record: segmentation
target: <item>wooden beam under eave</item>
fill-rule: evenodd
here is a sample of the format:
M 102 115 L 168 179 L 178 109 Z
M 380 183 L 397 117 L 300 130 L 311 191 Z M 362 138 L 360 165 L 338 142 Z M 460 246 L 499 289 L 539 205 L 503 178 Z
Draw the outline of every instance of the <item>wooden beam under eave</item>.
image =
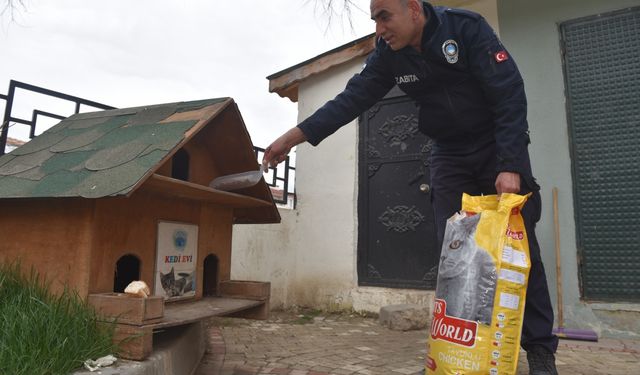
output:
M 157 174 L 153 174 L 141 187 L 138 191 L 150 192 L 169 197 L 208 202 L 234 208 L 258 208 L 265 207 L 269 208 L 274 206 L 273 202 L 266 201 L 252 197 L 214 189 L 189 182 L 179 180 Z
M 289 70 L 285 70 L 282 74 L 275 74 L 269 81 L 269 92 L 276 92 L 282 97 L 286 97 L 295 102 L 298 100 L 298 84 L 311 76 L 325 71 L 331 68 L 350 61 L 355 58 L 369 54 L 375 47 L 375 39 L 373 35 L 353 45 L 320 56 Z
M 290 86 L 277 89 L 275 91 L 280 97 L 284 98 L 288 98 L 294 103 L 298 101 L 298 89 L 299 85 L 297 82 L 290 85 Z

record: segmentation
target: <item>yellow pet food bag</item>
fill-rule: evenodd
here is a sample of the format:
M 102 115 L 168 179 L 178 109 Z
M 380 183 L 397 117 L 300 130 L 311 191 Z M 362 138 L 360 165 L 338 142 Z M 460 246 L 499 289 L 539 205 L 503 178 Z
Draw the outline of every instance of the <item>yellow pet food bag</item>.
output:
M 462 211 L 453 215 L 447 222 L 439 266 L 432 324 L 427 343 L 426 374 L 468 375 L 475 374 L 505 375 L 516 374 L 526 293 L 530 264 L 528 241 L 523 220 L 520 213 L 528 197 L 515 194 L 502 194 L 499 200 L 496 195 L 484 196 L 472 196 L 464 194 L 462 200 Z

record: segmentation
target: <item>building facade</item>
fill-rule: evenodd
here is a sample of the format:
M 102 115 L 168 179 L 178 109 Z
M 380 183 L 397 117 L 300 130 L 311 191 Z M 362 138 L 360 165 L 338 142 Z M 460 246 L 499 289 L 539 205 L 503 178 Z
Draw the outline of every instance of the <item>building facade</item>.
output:
M 557 187 L 563 298 L 565 326 L 592 328 L 605 335 L 637 337 L 640 333 L 640 280 L 635 270 L 640 266 L 640 246 L 634 234 L 640 220 L 638 205 L 640 191 L 635 185 L 640 171 L 637 165 L 640 156 L 634 145 L 640 138 L 640 69 L 637 63 L 639 57 L 640 0 L 594 1 L 507 0 L 501 1 L 452 1 L 435 3 L 477 10 L 492 24 L 522 72 L 529 104 L 528 118 L 532 141 L 530 148 L 534 173 L 542 187 L 543 209 L 537 230 L 553 301 L 557 310 L 557 281 L 552 189 Z M 234 235 L 232 278 L 250 277 L 272 281 L 272 302 L 277 306 L 306 305 L 327 308 L 350 308 L 377 312 L 381 306 L 394 303 L 415 303 L 431 306 L 433 292 L 427 283 L 407 287 L 389 281 L 386 286 L 368 282 L 375 273 L 362 265 L 362 243 L 371 239 L 362 235 L 367 226 L 362 211 L 375 197 L 363 195 L 363 179 L 370 166 L 364 164 L 370 156 L 364 126 L 369 115 L 364 115 L 315 147 L 305 144 L 297 147 L 296 210 L 282 212 L 282 225 L 234 228 L 242 235 Z M 269 77 L 273 91 L 298 102 L 300 121 L 341 91 L 349 78 L 360 71 L 367 52 L 363 38 Z M 392 93 L 381 106 L 403 103 L 402 97 Z M 402 255 L 402 249 L 388 248 L 389 262 Z M 405 203 L 405 208 L 392 210 L 397 214 L 417 211 Z M 417 194 L 428 181 L 419 181 L 415 186 Z M 427 221 L 412 213 L 418 219 L 417 229 Z M 374 190 L 392 194 L 394 188 Z M 382 213 L 369 216 L 375 219 L 384 217 Z

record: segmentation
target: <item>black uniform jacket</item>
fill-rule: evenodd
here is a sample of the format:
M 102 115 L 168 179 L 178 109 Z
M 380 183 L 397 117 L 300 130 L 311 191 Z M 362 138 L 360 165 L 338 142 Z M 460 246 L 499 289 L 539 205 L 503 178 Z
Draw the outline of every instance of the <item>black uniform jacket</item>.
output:
M 394 52 L 380 37 L 376 42 L 376 49 L 368 58 L 363 70 L 350 79 L 344 91 L 298 125 L 312 145 L 316 145 L 341 127 L 354 119 L 382 98 L 395 84 L 415 101 L 419 108 L 419 129 L 434 140 L 436 153 L 466 153 L 495 142 L 497 151 L 497 172 L 507 171 L 529 174 L 527 147 L 529 141 L 526 117 L 526 100 L 522 78 L 514 61 L 482 16 L 465 10 L 436 7 L 424 2 L 424 11 L 428 18 L 422 37 L 422 53 L 409 46 Z

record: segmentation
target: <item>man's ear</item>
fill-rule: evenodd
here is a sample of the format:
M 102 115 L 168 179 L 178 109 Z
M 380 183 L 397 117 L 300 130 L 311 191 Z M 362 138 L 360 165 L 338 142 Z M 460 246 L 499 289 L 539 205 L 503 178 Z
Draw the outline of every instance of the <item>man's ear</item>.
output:
M 423 11 L 421 6 L 422 2 L 421 0 L 409 0 L 407 5 L 412 16 L 413 21 L 414 20 L 418 19 L 420 15 Z

